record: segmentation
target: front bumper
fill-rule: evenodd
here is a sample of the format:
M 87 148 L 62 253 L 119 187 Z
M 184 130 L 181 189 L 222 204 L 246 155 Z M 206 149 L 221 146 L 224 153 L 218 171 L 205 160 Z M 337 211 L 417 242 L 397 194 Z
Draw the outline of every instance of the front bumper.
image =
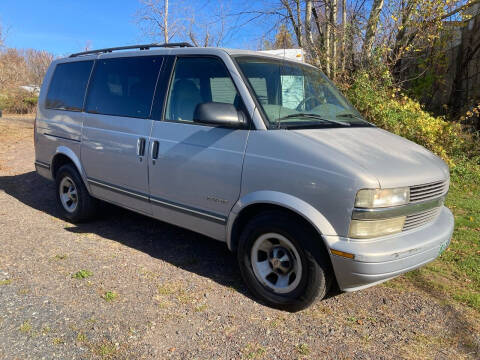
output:
M 344 291 L 356 291 L 382 282 L 419 267 L 437 258 L 444 249 L 449 245 L 454 226 L 454 217 L 448 208 L 443 207 L 437 218 L 432 222 L 424 227 L 392 235 L 365 241 L 334 236 L 324 236 L 330 248 L 355 255 L 354 260 L 336 255 L 330 254 L 336 278 L 340 289 Z

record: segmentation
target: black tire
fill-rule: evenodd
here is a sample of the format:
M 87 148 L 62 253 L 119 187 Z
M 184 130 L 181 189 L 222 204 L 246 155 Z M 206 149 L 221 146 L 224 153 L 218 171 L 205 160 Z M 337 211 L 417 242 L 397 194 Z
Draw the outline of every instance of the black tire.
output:
M 302 310 L 309 306 L 317 297 L 321 299 L 326 295 L 332 282 L 333 276 L 330 262 L 323 246 L 314 243 L 322 241 L 310 228 L 287 213 L 280 211 L 268 211 L 260 214 L 247 223 L 240 236 L 237 252 L 237 258 L 242 276 L 248 288 L 253 295 L 269 306 L 279 309 L 294 312 Z M 295 287 L 287 292 L 279 293 L 268 287 L 258 279 L 253 268 L 251 256 L 255 241 L 263 235 L 270 233 L 276 233 L 286 238 L 295 248 L 302 266 L 300 280 Z
M 57 204 L 62 216 L 73 223 L 79 223 L 84 222 L 90 219 L 95 215 L 98 204 L 98 200 L 90 196 L 76 168 L 73 164 L 65 164 L 57 172 L 55 179 L 56 186 L 55 188 Z M 72 181 L 76 189 L 76 195 L 77 201 L 75 209 L 73 211 L 69 211 L 62 202 L 60 194 L 62 190 L 60 188 L 62 181 L 66 178 Z

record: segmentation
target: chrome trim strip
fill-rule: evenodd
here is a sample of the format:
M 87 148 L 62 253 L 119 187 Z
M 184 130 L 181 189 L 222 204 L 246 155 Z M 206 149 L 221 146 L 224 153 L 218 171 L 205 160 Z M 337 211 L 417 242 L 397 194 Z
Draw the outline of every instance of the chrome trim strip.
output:
M 44 135 L 60 139 L 67 140 L 80 143 L 82 141 L 75 139 L 69 138 L 56 135 L 55 135 L 48 133 L 43 133 Z
M 150 201 L 155 204 L 173 208 L 177 210 L 208 218 L 217 222 L 226 223 L 227 219 L 225 217 L 193 208 L 187 207 L 161 199 L 152 197 L 151 196 Z
M 42 167 L 48 169 L 50 169 L 50 164 L 40 161 L 36 160 L 35 163 L 36 166 Z
M 88 182 L 95 185 L 106 188 L 113 191 L 137 198 L 142 200 L 149 201 L 149 199 L 148 195 L 140 193 L 133 192 L 130 190 L 109 184 L 101 181 L 88 178 Z
M 135 192 L 127 189 L 98 180 L 90 178 L 87 178 L 88 182 L 95 185 L 105 188 L 112 191 L 118 192 L 122 194 L 153 203 L 153 204 L 171 208 L 178 211 L 184 212 L 190 215 L 207 218 L 209 219 L 223 224 L 227 222 L 227 218 L 216 214 L 194 208 L 189 207 L 168 201 L 167 200 L 153 197 L 151 197 L 147 194 Z
M 371 209 L 363 208 L 354 208 L 352 215 L 352 219 L 359 220 L 373 220 L 390 218 L 411 215 L 438 207 L 443 206 L 445 195 L 435 199 L 422 202 L 408 204 L 400 206 L 391 207 L 383 208 L 375 208 Z

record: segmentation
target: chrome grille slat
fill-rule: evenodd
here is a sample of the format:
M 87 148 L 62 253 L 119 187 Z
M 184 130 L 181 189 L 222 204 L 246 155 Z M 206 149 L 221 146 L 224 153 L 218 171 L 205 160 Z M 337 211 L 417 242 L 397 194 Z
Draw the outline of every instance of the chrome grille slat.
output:
M 435 214 L 437 213 L 439 208 L 436 208 L 423 212 L 411 215 L 408 216 L 408 219 L 413 221 L 414 220 L 418 218 L 423 218 L 428 215 L 431 214 Z
M 413 190 L 421 189 L 426 188 L 430 188 L 439 185 L 444 185 L 445 182 L 443 181 L 436 181 L 438 182 L 428 183 L 430 184 L 415 185 L 410 188 Z
M 448 182 L 444 181 L 438 181 L 428 184 L 417 185 L 410 187 L 410 203 L 420 202 L 421 201 L 425 201 L 439 197 L 443 195 L 447 192 L 448 188 Z
M 410 194 L 417 195 L 419 195 L 431 193 L 441 191 L 443 191 L 445 187 L 443 184 L 442 186 L 433 188 L 426 189 L 419 191 L 420 190 L 414 191 L 411 190 Z
M 423 226 L 429 223 L 435 219 L 440 213 L 441 207 L 436 208 L 432 209 L 419 213 L 407 216 L 405 223 L 403 227 L 403 231 L 409 230 Z
M 410 201 L 411 202 L 416 202 L 428 200 L 438 197 L 442 196 L 444 194 L 443 190 L 442 192 L 439 192 L 416 197 L 412 200 L 411 198 Z

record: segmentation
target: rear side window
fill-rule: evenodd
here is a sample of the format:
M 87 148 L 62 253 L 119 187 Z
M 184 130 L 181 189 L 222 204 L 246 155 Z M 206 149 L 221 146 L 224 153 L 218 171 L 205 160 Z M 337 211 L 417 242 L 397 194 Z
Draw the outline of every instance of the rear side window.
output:
M 82 111 L 85 93 L 93 62 L 94 61 L 82 61 L 78 62 L 73 62 L 58 64 L 55 69 L 49 88 L 46 101 L 45 108 L 75 111 Z
M 158 74 L 162 61 L 162 57 L 141 56 L 139 57 L 105 59 L 103 60 L 97 60 L 88 93 L 86 108 L 86 112 L 108 115 L 142 118 L 149 117 L 153 97 Z

